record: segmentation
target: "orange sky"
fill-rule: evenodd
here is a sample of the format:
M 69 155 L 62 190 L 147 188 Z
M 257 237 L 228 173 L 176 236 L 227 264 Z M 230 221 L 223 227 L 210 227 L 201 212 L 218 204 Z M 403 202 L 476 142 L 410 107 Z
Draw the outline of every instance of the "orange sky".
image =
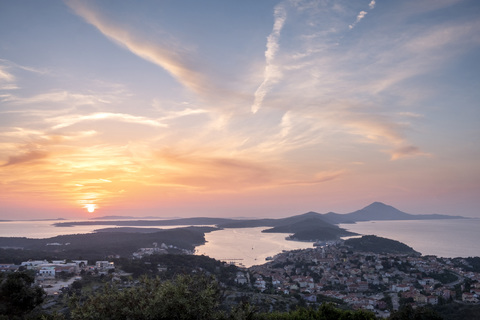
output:
M 479 71 L 480 27 L 477 1 L 413 1 L 386 3 L 371 1 L 346 2 L 278 1 L 228 3 L 211 1 L 201 4 L 190 3 L 187 9 L 178 2 L 145 2 L 144 6 L 75 0 L 40 2 L 0 2 L 0 219 L 77 218 L 111 215 L 176 217 L 181 216 L 286 216 L 309 211 L 347 213 L 379 200 L 410 213 L 438 213 L 480 217 L 480 156 Z

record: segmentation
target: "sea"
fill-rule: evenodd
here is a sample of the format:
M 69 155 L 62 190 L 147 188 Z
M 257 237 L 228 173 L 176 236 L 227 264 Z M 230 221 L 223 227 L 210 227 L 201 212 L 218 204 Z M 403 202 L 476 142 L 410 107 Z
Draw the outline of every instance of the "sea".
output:
M 358 222 L 354 224 L 342 224 L 338 226 L 363 235 L 375 235 L 403 242 L 424 255 L 435 255 L 439 257 L 461 257 L 480 256 L 480 219 L 447 219 L 443 220 L 415 220 Z M 209 256 L 216 259 L 247 267 L 263 264 L 270 258 L 283 251 L 312 248 L 313 243 L 286 240 L 287 234 L 262 233 L 263 227 L 255 228 L 238 228 L 219 230 L 205 234 L 206 243 L 196 248 L 196 254 Z M 7 237 L 48 238 L 60 235 L 90 233 L 98 229 L 116 226 L 102 225 L 84 225 L 68 227 L 57 227 L 53 225 L 56 221 L 0 221 L 0 237 Z M 160 228 L 164 229 L 185 226 L 169 226 Z

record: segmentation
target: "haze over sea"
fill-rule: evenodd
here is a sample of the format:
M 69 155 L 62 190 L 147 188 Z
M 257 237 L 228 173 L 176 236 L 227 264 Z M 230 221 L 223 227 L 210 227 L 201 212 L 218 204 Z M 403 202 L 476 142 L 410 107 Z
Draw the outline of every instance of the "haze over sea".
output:
M 354 224 L 341 224 L 340 227 L 363 235 L 372 234 L 400 241 L 412 247 L 424 255 L 435 255 L 441 257 L 457 257 L 480 256 L 480 219 L 449 219 L 447 220 L 436 220 L 376 221 L 361 222 Z M 279 253 L 283 250 L 290 250 L 308 248 L 313 247 L 312 243 L 285 240 L 287 234 L 261 233 L 267 227 L 257 228 L 226 229 L 205 234 L 207 244 L 197 247 L 196 254 L 204 254 L 219 260 L 242 259 L 237 261 L 248 267 L 248 266 L 265 263 L 265 258 Z M 49 238 L 59 235 L 69 234 L 90 233 L 97 229 L 109 227 L 105 225 L 92 225 L 68 227 L 57 227 L 53 226 L 54 221 L 9 221 L 0 223 L 0 236 L 5 237 Z

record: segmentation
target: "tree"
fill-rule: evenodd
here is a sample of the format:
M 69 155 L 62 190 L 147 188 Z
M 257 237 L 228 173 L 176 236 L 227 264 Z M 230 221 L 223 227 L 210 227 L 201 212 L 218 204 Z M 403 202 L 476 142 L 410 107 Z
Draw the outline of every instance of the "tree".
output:
M 375 316 L 373 313 L 362 310 L 357 311 L 343 310 L 336 308 L 331 304 L 322 304 L 317 310 L 310 308 L 298 308 L 297 310 L 288 312 L 277 312 L 257 314 L 253 319 L 264 320 L 298 320 L 303 319 L 307 320 L 310 319 L 333 320 L 376 320 Z
M 119 290 L 114 286 L 106 285 L 103 292 L 89 297 L 83 301 L 75 296 L 71 302 L 71 313 L 72 319 L 214 319 L 220 317 L 219 305 L 220 301 L 220 292 L 217 282 L 207 276 L 195 276 L 181 275 L 172 280 L 163 282 L 158 278 L 154 279 L 142 278 L 140 286 Z
M 21 317 L 28 313 L 38 305 L 44 301 L 45 293 L 43 289 L 37 286 L 33 286 L 34 281 L 34 277 L 25 272 L 15 272 L 6 274 L 0 273 L 0 314 L 3 315 L 13 317 Z
M 419 307 L 414 309 L 411 305 L 406 305 L 391 315 L 390 320 L 441 320 L 443 319 L 438 313 L 433 310 L 429 308 L 423 307 Z

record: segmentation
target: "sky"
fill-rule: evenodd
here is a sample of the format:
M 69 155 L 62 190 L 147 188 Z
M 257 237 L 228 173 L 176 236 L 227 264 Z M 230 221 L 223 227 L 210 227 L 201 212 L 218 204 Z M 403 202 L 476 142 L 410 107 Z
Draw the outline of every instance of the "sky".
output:
M 411 214 L 448 214 L 480 218 L 480 2 L 473 0 L 394 0 L 176 1 L 0 0 L 0 219 L 79 218 L 114 215 L 173 217 L 209 216 L 214 217 L 283 217 L 310 211 L 348 213 L 379 200 Z

